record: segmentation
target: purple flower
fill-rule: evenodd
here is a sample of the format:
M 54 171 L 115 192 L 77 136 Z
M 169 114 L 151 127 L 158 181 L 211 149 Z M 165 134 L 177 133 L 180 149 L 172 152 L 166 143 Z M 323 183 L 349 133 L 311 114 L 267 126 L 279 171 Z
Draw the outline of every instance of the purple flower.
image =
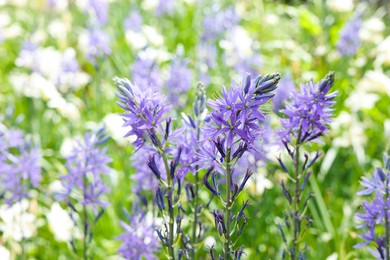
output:
M 280 78 L 279 74 L 259 76 L 253 81 L 248 73 L 244 78 L 241 86 L 235 86 L 234 83 L 228 92 L 224 87 L 222 91 L 223 96 L 216 100 L 209 100 L 207 103 L 213 110 L 210 116 L 210 122 L 203 128 L 202 135 L 207 139 L 215 140 L 219 136 L 228 138 L 226 144 L 229 149 L 236 142 L 243 141 L 249 144 L 253 142 L 259 134 L 260 128 L 256 121 L 265 121 L 265 116 L 259 111 L 259 107 L 271 99 L 273 94 L 269 93 L 274 90 Z
M 138 11 L 133 10 L 130 14 L 128 18 L 126 18 L 123 25 L 125 30 L 127 31 L 129 30 L 137 32 L 139 32 L 143 23 L 143 19 L 141 15 L 140 15 Z
M 126 212 L 128 223 L 120 221 L 122 222 L 120 224 L 125 232 L 116 238 L 123 241 L 118 251 L 119 254 L 126 259 L 132 260 L 151 259 L 158 259 L 155 255 L 159 249 L 159 241 L 155 234 L 155 230 L 152 224 L 147 222 L 146 216 L 141 212 L 135 212 L 133 216 L 131 216 Z
M 354 17 L 347 22 L 341 30 L 340 32 L 340 36 L 339 40 L 336 45 L 338 50 L 341 55 L 346 56 L 353 56 L 357 51 L 361 43 L 361 41 L 359 37 L 359 31 L 362 25 L 362 21 L 361 20 L 360 15 L 355 15 Z
M 172 60 L 169 71 L 169 76 L 165 84 L 167 92 L 168 99 L 171 104 L 175 104 L 179 106 L 183 106 L 182 102 L 180 102 L 180 96 L 186 93 L 191 86 L 192 76 L 192 71 L 187 67 L 188 61 L 180 59 Z
M 179 129 L 181 134 L 177 135 L 172 138 L 172 143 L 174 143 L 177 147 L 181 147 L 181 151 L 180 162 L 181 166 L 177 170 L 177 174 L 184 176 L 189 172 L 195 173 L 195 167 L 194 163 L 197 161 L 197 157 L 196 152 L 199 144 L 198 144 L 196 136 L 196 129 L 186 125 L 183 129 Z
M 160 89 L 162 84 L 161 75 L 157 65 L 154 60 L 148 58 L 144 58 L 138 57 L 134 63 L 133 63 L 131 71 L 132 75 L 132 81 L 139 86 L 146 89 L 151 87 L 155 89 Z
M 144 190 L 155 190 L 158 186 L 158 182 L 151 173 L 150 169 L 146 167 L 146 161 L 151 155 L 155 153 L 152 148 L 145 145 L 134 154 L 133 155 L 132 162 L 132 166 L 136 169 L 135 173 L 130 177 L 136 182 L 133 187 L 134 193 L 138 193 Z M 162 158 L 156 158 L 156 162 L 164 179 L 166 176 L 164 168 Z
M 159 0 L 155 11 L 158 16 L 165 14 L 169 14 L 173 12 L 175 5 L 175 1 L 173 0 Z
M 94 62 L 97 58 L 102 57 L 111 53 L 111 49 L 109 43 L 110 43 L 110 39 L 108 35 L 103 31 L 100 29 L 96 28 L 92 28 L 87 31 L 88 45 L 88 51 L 87 56 L 88 60 Z
M 101 144 L 105 142 L 106 138 L 104 138 L 102 130 L 95 133 L 88 133 L 85 135 L 83 140 L 78 140 L 69 156 L 67 156 L 65 165 L 69 173 L 60 176 L 62 184 L 64 188 L 64 193 L 58 195 L 59 200 L 69 198 L 72 196 L 81 196 L 78 200 L 84 205 L 91 205 L 97 214 L 97 206 L 105 207 L 109 204 L 101 200 L 101 196 L 110 190 L 103 183 L 102 175 L 109 174 L 110 170 L 107 163 L 111 162 L 111 158 L 106 155 L 106 149 L 99 148 Z
M 234 179 L 239 179 L 245 171 L 242 167 L 246 164 L 237 159 L 242 158 L 245 153 L 250 152 L 258 158 L 263 154 L 257 147 L 261 141 L 265 132 L 264 126 L 260 124 L 266 120 L 265 116 L 259 110 L 260 106 L 267 102 L 274 95 L 270 92 L 274 90 L 280 78 L 279 74 L 260 76 L 253 80 L 248 73 L 244 78 L 240 87 L 233 84 L 230 90 L 222 89 L 222 97 L 216 100 L 208 100 L 207 104 L 213 109 L 201 130 L 201 140 L 197 154 L 197 160 L 195 163 L 200 169 L 212 167 L 219 173 L 224 174 L 224 160 L 229 149 L 231 154 L 231 159 L 238 163 L 239 173 L 234 175 Z M 246 157 L 242 161 L 247 161 L 247 156 Z
M 88 3 L 89 3 L 89 7 L 91 7 L 95 18 L 97 22 L 101 25 L 105 25 L 107 23 L 108 19 L 108 11 L 109 7 L 108 5 L 108 1 L 104 0 L 89 0 Z
M 202 84 L 208 85 L 210 82 L 210 70 L 214 68 L 216 66 L 217 62 L 217 49 L 215 45 L 209 43 L 205 43 L 201 42 L 197 45 L 196 50 L 199 63 L 198 70 L 200 82 L 202 82 Z
M 202 41 L 215 41 L 219 37 L 226 31 L 233 27 L 235 25 L 239 23 L 241 19 L 238 15 L 233 7 L 230 7 L 224 10 L 214 10 L 205 17 L 203 21 L 203 26 L 204 30 L 203 34 L 201 38 Z
M 131 127 L 131 129 L 125 136 L 135 135 L 138 139 L 133 143 L 138 149 L 144 144 L 147 139 L 156 144 L 157 140 L 156 135 L 156 131 L 163 131 L 162 124 L 166 119 L 166 114 L 169 108 L 165 105 L 164 100 L 159 93 L 155 92 L 151 88 L 142 90 L 136 85 L 134 85 L 127 79 L 114 78 L 114 81 L 120 91 L 117 95 L 119 99 L 118 105 L 126 111 L 122 114 L 124 121 L 123 127 Z
M 279 86 L 275 92 L 275 95 L 272 101 L 273 101 L 273 112 L 278 113 L 281 109 L 285 108 L 285 104 L 286 104 L 289 98 L 296 95 L 296 88 L 294 82 L 290 79 L 292 78 L 284 78 L 280 80 L 279 85 Z
M 241 54 L 238 53 L 237 57 L 235 58 L 237 59 L 234 64 L 233 69 L 239 74 L 243 74 L 247 72 L 248 73 L 252 75 L 257 75 L 259 72 L 260 68 L 262 64 L 260 55 L 258 54 L 254 54 L 249 57 L 246 57 Z
M 6 203 L 10 206 L 29 196 L 29 189 L 38 187 L 42 177 L 41 174 L 40 162 L 41 158 L 40 151 L 38 148 L 32 146 L 28 140 L 24 137 L 22 132 L 18 130 L 9 130 L 1 131 L 0 129 L 0 170 L 2 173 L 0 177 L 0 186 Z
M 360 196 L 363 195 L 369 195 L 375 192 L 379 192 L 381 193 L 386 190 L 385 189 L 384 180 L 385 177 L 382 169 L 380 168 L 376 168 L 374 172 L 374 175 L 372 180 L 365 177 L 362 178 L 361 185 L 367 189 L 361 191 L 356 194 Z
M 356 248 L 366 247 L 367 246 L 372 255 L 378 259 L 386 259 L 384 253 L 387 246 L 386 243 L 386 239 L 385 235 L 390 227 L 389 222 L 390 216 L 390 212 L 388 209 L 390 208 L 389 187 L 390 189 L 389 181 L 390 177 L 389 168 L 384 169 L 380 168 L 375 168 L 373 179 L 366 178 L 364 177 L 361 183 L 365 188 L 365 190 L 358 192 L 357 195 L 370 195 L 374 194 L 374 198 L 371 202 L 365 201 L 362 204 L 363 212 L 355 214 L 355 217 L 361 221 L 361 224 L 356 227 L 362 230 L 361 238 L 365 241 L 353 246 Z M 371 246 L 374 246 L 375 251 Z
M 309 142 L 321 136 L 328 128 L 326 124 L 331 122 L 332 108 L 335 102 L 333 101 L 338 92 L 328 93 L 334 81 L 334 73 L 330 73 L 322 80 L 316 84 L 312 81 L 301 86 L 301 90 L 295 97 L 295 99 L 291 100 L 281 112 L 287 116 L 280 120 L 283 128 L 278 133 L 283 143 L 291 143 L 292 136 L 298 139 L 299 143 Z

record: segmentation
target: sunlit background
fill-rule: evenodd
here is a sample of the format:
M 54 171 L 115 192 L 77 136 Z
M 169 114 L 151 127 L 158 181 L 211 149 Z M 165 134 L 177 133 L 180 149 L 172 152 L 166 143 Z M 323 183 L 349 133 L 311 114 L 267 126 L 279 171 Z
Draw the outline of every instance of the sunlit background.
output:
M 116 96 L 117 89 L 112 80 L 115 76 L 128 78 L 140 86 L 153 86 L 166 95 L 174 108 L 173 117 L 180 117 L 181 112 L 191 112 L 197 84 L 201 82 L 205 87 L 208 97 L 213 98 L 220 93 L 221 86 L 241 81 L 245 71 L 253 75 L 278 72 L 283 76 L 279 88 L 293 89 L 310 80 L 318 81 L 330 71 L 334 71 L 336 76 L 334 87 L 339 93 L 336 99 L 334 121 L 322 142 L 309 148 L 309 152 L 322 151 L 321 159 L 314 167 L 310 188 L 315 197 L 308 208 L 314 224 L 306 234 L 309 259 L 371 259 L 367 248 L 353 248 L 361 239 L 354 214 L 359 211 L 362 200 L 356 193 L 362 189 L 359 182 L 362 176 L 371 176 L 375 167 L 382 165 L 382 156 L 390 139 L 390 4 L 386 1 L 319 0 L 307 1 L 264 1 L 148 0 L 144 1 L 96 0 L 0 0 L 0 132 L 19 129 L 33 145 L 41 150 L 42 179 L 39 185 L 29 191 L 29 196 L 9 207 L 2 198 L 0 210 L 0 259 L 78 259 L 69 241 L 81 238 L 82 228 L 75 226 L 69 215 L 69 205 L 53 196 L 61 187 L 59 176 L 66 173 L 65 158 L 77 138 L 104 124 L 111 139 L 106 144 L 108 155 L 112 158 L 111 173 L 103 177 L 110 191 L 103 199 L 110 203 L 94 228 L 92 244 L 94 259 L 121 259 L 117 252 L 120 242 L 117 238 L 123 231 L 119 223 L 126 220 L 124 209 L 131 211 L 137 182 L 134 178 L 131 138 L 123 138 L 127 130 L 123 128 Z M 259 164 L 254 178 L 248 186 L 246 196 L 252 200 L 248 208 L 249 224 L 240 239 L 247 259 L 280 259 L 283 245 L 277 224 L 281 223 L 286 202 L 279 184 L 283 174 L 275 159 L 281 150 L 269 149 L 267 164 Z M 202 219 L 210 229 L 196 256 L 200 259 L 207 259 L 207 249 L 218 235 L 208 213 Z M 282 105 L 275 103 L 268 107 L 266 112 L 274 126 L 278 126 L 278 112 Z M 211 195 L 204 188 L 199 195 L 206 199 Z M 0 176 L 6 173 L 0 169 Z

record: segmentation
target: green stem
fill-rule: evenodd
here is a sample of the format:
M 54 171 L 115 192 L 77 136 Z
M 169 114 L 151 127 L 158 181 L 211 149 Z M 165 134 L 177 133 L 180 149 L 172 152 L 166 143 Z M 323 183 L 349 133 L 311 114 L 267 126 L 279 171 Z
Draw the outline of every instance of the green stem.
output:
M 170 259 L 174 260 L 175 258 L 174 249 L 173 244 L 174 246 L 174 220 L 173 199 L 172 200 L 173 193 L 173 181 L 171 176 L 170 173 L 168 162 L 166 155 L 162 146 L 160 140 L 158 140 L 158 149 L 161 156 L 162 156 L 165 168 L 168 181 L 168 198 L 167 198 L 171 203 L 172 207 L 169 207 L 168 211 L 169 215 L 169 226 L 168 224 L 169 231 L 168 229 L 169 237 L 168 248 Z
M 83 259 L 86 260 L 88 259 L 87 251 L 87 236 L 88 232 L 87 219 L 87 212 L 86 207 L 87 206 L 83 205 L 83 227 L 84 231 L 83 242 Z
M 231 170 L 230 161 L 230 157 L 231 149 L 229 148 L 228 147 L 225 159 L 226 173 L 226 199 L 225 214 L 226 228 L 224 246 L 224 260 L 226 260 L 230 259 L 230 228 L 231 208 L 231 200 L 230 196 L 231 194 L 230 187 L 231 185 L 230 180 Z
M 195 177 L 194 204 L 194 219 L 193 226 L 192 241 L 193 245 L 197 242 L 197 238 L 196 236 L 197 232 L 198 214 L 198 207 L 199 202 L 198 193 L 199 188 L 198 185 L 199 179 L 198 168 L 200 167 L 196 166 L 195 169 Z M 195 255 L 195 250 L 193 250 L 192 253 L 192 259 L 194 259 Z
M 86 205 L 83 204 L 83 217 L 82 215 L 83 223 L 83 259 L 86 260 L 88 259 L 88 243 L 87 239 L 89 226 L 88 223 L 88 215 Z M 87 178 L 86 174 L 84 174 L 83 179 L 83 198 L 85 202 L 87 195 L 86 197 L 87 181 L 88 181 Z M 88 159 L 85 164 L 85 167 L 87 167 L 88 163 Z
M 196 235 L 198 220 L 199 208 L 198 210 L 199 204 L 199 198 L 198 194 L 199 190 L 199 175 L 198 173 L 199 169 L 199 165 L 195 166 L 195 181 L 194 200 L 194 219 L 193 226 L 192 243 L 193 247 L 197 242 L 197 238 Z M 198 117 L 197 120 L 197 141 L 199 141 L 200 137 L 200 130 L 199 126 L 201 122 L 201 121 Z M 193 260 L 194 258 L 195 260 L 195 247 L 191 254 Z M 198 153 L 198 148 L 197 151 Z
M 293 215 L 293 238 L 291 252 L 291 259 L 294 260 L 298 258 L 297 256 L 298 242 L 300 219 L 297 217 L 299 213 L 299 202 L 300 196 L 299 192 L 300 178 L 299 159 L 300 153 L 299 152 L 300 147 L 301 129 L 300 129 L 298 133 L 294 157 L 294 162 L 295 170 L 294 174 L 295 186 L 294 190 L 293 207 L 292 213 Z

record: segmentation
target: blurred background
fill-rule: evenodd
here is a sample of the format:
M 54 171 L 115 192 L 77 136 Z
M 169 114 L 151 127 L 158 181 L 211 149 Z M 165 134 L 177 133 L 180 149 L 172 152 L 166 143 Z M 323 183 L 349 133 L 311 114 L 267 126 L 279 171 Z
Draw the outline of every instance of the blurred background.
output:
M 116 89 L 112 80 L 114 76 L 126 77 L 137 84 L 154 86 L 164 93 L 174 106 L 173 115 L 191 111 L 196 86 L 200 81 L 205 87 L 208 97 L 215 97 L 222 85 L 229 86 L 232 81 L 239 82 L 246 71 L 253 75 L 277 72 L 283 74 L 279 89 L 293 89 L 310 80 L 318 81 L 330 71 L 336 71 L 334 89 L 339 92 L 329 133 L 322 139 L 323 143 L 309 148 L 309 152 L 322 151 L 321 159 L 315 166 L 310 188 L 315 196 L 309 209 L 315 223 L 307 234 L 310 259 L 371 259 L 367 249 L 354 249 L 353 245 L 360 242 L 355 215 L 363 199 L 355 195 L 361 188 L 359 182 L 362 176 L 371 175 L 374 168 L 382 165 L 382 155 L 389 143 L 390 130 L 390 4 L 387 0 L 369 1 L 337 0 L 289 1 L 235 1 L 157 0 L 135 1 L 105 0 L 0 0 L 0 128 L 5 129 L 21 129 L 42 150 L 43 181 L 21 209 L 11 209 L 5 205 L 0 207 L 0 259 L 15 259 L 21 250 L 20 227 L 24 232 L 24 245 L 28 259 L 76 259 L 69 244 L 70 234 L 79 232 L 69 219 L 64 202 L 57 202 L 52 195 L 58 185 L 59 175 L 65 173 L 64 158 L 75 138 L 104 123 L 111 138 L 106 146 L 108 153 L 112 158 L 112 173 L 105 179 L 112 192 L 105 199 L 111 203 L 94 230 L 94 259 L 119 259 L 116 252 L 120 243 L 116 238 L 122 231 L 118 221 L 126 219 L 122 209 L 130 209 L 135 196 L 132 191 L 137 184 L 131 177 L 135 171 L 130 157 L 133 153 L 119 115 L 122 111 L 116 104 Z M 252 206 L 248 208 L 249 226 L 240 239 L 248 259 L 279 259 L 283 245 L 276 225 L 282 221 L 285 204 L 279 183 L 282 173 L 275 161 L 275 151 L 269 150 L 269 163 L 258 167 L 256 181 L 249 185 L 247 197 L 251 198 Z M 267 111 L 273 125 L 278 126 L 277 116 L 284 103 L 274 103 Z M 198 255 L 201 260 L 206 258 L 205 250 Z M 205 219 L 205 223 L 213 229 L 213 222 Z M 21 211 L 25 212 L 23 218 L 15 218 Z

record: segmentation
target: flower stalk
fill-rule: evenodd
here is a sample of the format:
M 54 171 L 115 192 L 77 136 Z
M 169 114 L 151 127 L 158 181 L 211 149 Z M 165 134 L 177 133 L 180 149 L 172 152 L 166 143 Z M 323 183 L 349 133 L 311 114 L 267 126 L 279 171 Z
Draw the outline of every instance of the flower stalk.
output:
M 302 195 L 307 185 L 308 180 L 312 174 L 309 169 L 319 157 L 318 151 L 309 162 L 309 154 L 304 154 L 305 159 L 301 167 L 300 163 L 301 149 L 304 144 L 307 144 L 323 135 L 328 129 L 327 123 L 331 122 L 332 108 L 337 92 L 327 94 L 334 83 L 334 73 L 330 73 L 322 80 L 316 84 L 312 81 L 302 86 L 300 92 L 295 94 L 296 98 L 287 103 L 286 108 L 280 111 L 287 116 L 280 120 L 283 128 L 278 134 L 284 147 L 293 163 L 293 173 L 290 173 L 288 168 L 279 156 L 277 159 L 282 169 L 293 182 L 291 189 L 282 181 L 281 185 L 283 190 L 284 195 L 288 201 L 291 211 L 285 213 L 285 228 L 289 233 L 291 238 L 286 237 L 282 227 L 279 227 L 283 240 L 287 247 L 283 254 L 283 260 L 287 253 L 292 260 L 301 259 L 306 257 L 305 252 L 306 247 L 300 248 L 300 242 L 306 229 L 302 228 L 304 220 L 307 226 L 311 224 L 311 220 L 309 216 L 305 216 L 309 201 L 313 195 L 308 195 L 301 206 Z
M 224 246 L 224 259 L 227 259 L 226 260 L 230 258 L 230 243 L 231 245 L 230 230 L 231 210 L 232 202 L 230 197 L 231 193 L 230 186 L 231 188 L 231 166 L 230 157 L 231 149 L 229 148 L 226 153 L 225 161 L 226 171 L 226 187 L 225 216 L 226 228 Z

